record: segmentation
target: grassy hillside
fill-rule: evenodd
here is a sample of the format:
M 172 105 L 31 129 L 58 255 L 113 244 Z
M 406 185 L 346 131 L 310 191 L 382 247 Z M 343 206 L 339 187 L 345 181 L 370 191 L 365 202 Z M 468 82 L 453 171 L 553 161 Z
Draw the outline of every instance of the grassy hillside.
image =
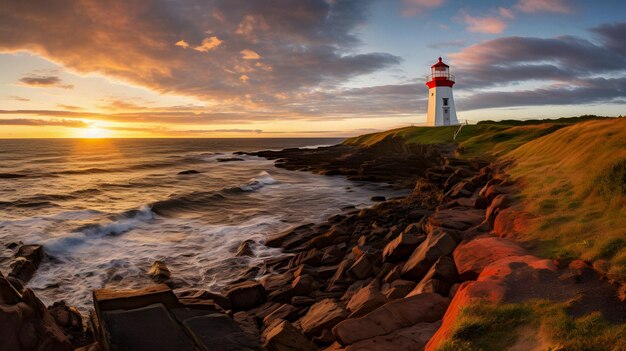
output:
M 626 118 L 604 118 L 593 116 L 584 116 L 551 120 L 484 122 L 463 127 L 454 141 L 453 136 L 458 127 L 409 127 L 355 137 L 344 141 L 350 145 L 371 146 L 389 137 L 402 137 L 406 143 L 428 144 L 457 142 L 461 148 L 463 155 L 514 161 L 509 173 L 521 183 L 521 207 L 536 216 L 531 227 L 520 239 L 535 242 L 539 256 L 556 258 L 574 258 L 578 257 L 592 261 L 604 259 L 610 276 L 622 278 L 626 277 Z
M 609 275 L 616 277 L 626 277 L 626 118 L 594 121 L 575 124 L 524 144 L 503 156 L 515 160 L 510 170 L 511 175 L 520 181 L 523 208 L 537 217 L 521 239 L 536 241 L 543 255 L 553 257 L 580 257 L 592 261 L 605 258 L 610 264 Z
M 422 144 L 457 143 L 464 149 L 464 154 L 470 156 L 478 156 L 489 157 L 502 154 L 539 137 L 549 134 L 563 127 L 583 121 L 605 119 L 597 116 L 583 116 L 550 120 L 534 120 L 522 121 L 508 120 L 496 122 L 492 121 L 484 121 L 474 125 L 463 126 L 456 139 L 452 139 L 459 126 L 433 127 L 406 127 L 378 133 L 369 134 L 347 139 L 344 143 L 350 145 L 371 146 L 389 137 L 402 137 L 406 143 Z

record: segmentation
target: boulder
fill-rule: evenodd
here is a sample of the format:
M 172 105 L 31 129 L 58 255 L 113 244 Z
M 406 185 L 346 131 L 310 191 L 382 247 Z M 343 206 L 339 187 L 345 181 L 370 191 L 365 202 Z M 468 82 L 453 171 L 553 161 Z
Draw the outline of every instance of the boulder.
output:
M 62 328 L 66 335 L 70 335 L 74 346 L 81 346 L 90 341 L 85 334 L 83 327 L 83 321 L 80 312 L 74 307 L 67 306 L 64 300 L 59 302 L 55 302 L 52 306 L 48 307 L 49 312 L 56 322 L 57 325 Z
M 293 295 L 306 295 L 318 288 L 318 284 L 316 280 L 310 275 L 306 274 L 303 274 L 296 277 L 293 281 L 291 285 L 293 290 Z
M 152 265 L 148 273 L 154 281 L 159 282 L 163 282 L 171 278 L 171 273 L 169 269 L 164 262 L 160 261 L 155 261 Z
M 456 240 L 446 232 L 441 231 L 431 233 L 426 239 L 413 253 L 404 265 L 401 272 L 401 276 L 405 279 L 416 281 L 421 280 L 425 275 L 433 264 L 442 256 L 446 256 L 453 252 L 456 246 Z
M 454 260 L 448 256 L 443 256 L 433 265 L 426 275 L 420 282 L 407 296 L 411 296 L 427 292 L 431 292 L 438 293 L 443 296 L 448 296 L 451 286 L 457 282 L 458 278 L 458 274 Z
M 347 318 L 348 314 L 343 305 L 339 302 L 329 299 L 325 299 L 311 306 L 307 314 L 298 320 L 299 323 L 304 334 L 310 337 L 320 335 L 323 329 L 331 329 L 340 322 Z
M 264 340 L 263 345 L 268 351 L 315 351 L 319 349 L 288 321 L 279 321 L 270 326 L 263 332 L 262 339 Z
M 511 207 L 507 208 L 501 209 L 495 218 L 493 226 L 493 234 L 502 238 L 506 238 L 510 237 L 514 238 L 519 234 L 524 232 L 530 225 L 530 221 L 534 218 L 530 213 L 516 210 Z
M 227 158 L 217 158 L 217 161 L 220 162 L 231 162 L 244 161 L 244 159 L 235 157 L 231 157 Z
M 346 273 L 349 268 L 354 264 L 354 260 L 350 257 L 346 257 L 338 266 L 334 274 L 328 282 L 328 286 L 327 291 L 342 291 L 343 289 L 342 287 L 350 284 L 353 280 L 350 279 Z
M 251 246 L 254 242 L 254 241 L 249 239 L 242 242 L 241 242 L 237 249 L 236 256 L 246 256 L 253 257 L 254 255 Z
M 267 326 L 271 324 L 276 320 L 295 320 L 301 310 L 290 304 L 282 304 L 277 308 L 263 318 L 263 324 Z
M 24 282 L 30 280 L 36 271 L 44 257 L 43 246 L 34 244 L 32 245 L 21 245 L 14 256 L 14 259 L 10 265 L 12 269 L 9 275 L 17 278 Z
M 357 259 L 354 263 L 347 271 L 347 273 L 353 275 L 357 279 L 364 279 L 372 274 L 372 265 L 366 255 L 362 255 L 361 257 Z
M 462 231 L 478 225 L 483 222 L 486 213 L 482 210 L 464 207 L 453 207 L 445 210 L 437 211 L 429 217 L 429 224 L 433 226 L 453 229 Z
M 446 197 L 454 199 L 462 197 L 469 197 L 473 194 L 476 189 L 476 184 L 472 181 L 460 181 L 450 189 L 445 195 Z
M 351 313 L 349 318 L 354 318 L 359 317 L 386 303 L 387 299 L 380 291 L 376 284 L 368 284 L 368 285 L 360 289 L 352 296 L 347 304 L 347 308 Z
M 415 288 L 416 284 L 415 282 L 406 280 L 399 279 L 394 281 L 390 284 L 388 289 L 384 290 L 384 294 L 389 300 L 393 300 L 405 297 L 410 292 Z
M 398 262 L 404 260 L 414 251 L 416 247 L 420 244 L 426 239 L 426 235 L 416 235 L 407 233 L 406 230 L 395 238 L 386 245 L 383 251 L 383 260 L 391 262 Z
M 237 284 L 230 287 L 225 295 L 230 301 L 232 309 L 236 311 L 248 310 L 261 304 L 266 301 L 266 292 L 262 285 L 255 281 L 249 281 Z
M 69 351 L 75 348 L 50 313 L 29 288 L 21 294 L 14 289 L 9 281 L 0 273 L 0 350 L 50 350 Z
M 509 206 L 512 201 L 509 195 L 502 194 L 495 197 L 489 206 L 486 211 L 486 219 L 491 228 L 493 228 L 494 223 L 497 216 L 501 210 Z
M 353 344 L 362 340 L 370 339 L 379 336 L 386 335 L 400 329 L 406 328 L 421 323 L 432 323 L 442 318 L 446 310 L 449 300 L 437 294 L 427 293 L 392 301 L 359 318 L 355 318 L 347 319 L 337 324 L 333 329 L 333 333 L 337 341 L 344 346 Z
M 517 244 L 509 240 L 493 237 L 481 237 L 470 241 L 461 243 L 454 251 L 453 256 L 456 267 L 461 280 L 472 280 L 476 279 L 483 269 L 488 265 L 504 257 L 511 256 L 518 256 L 525 255 L 528 253 Z
M 430 323 L 419 323 L 409 327 L 397 330 L 389 334 L 375 337 L 359 341 L 346 347 L 344 351 L 410 351 L 421 350 L 432 336 L 437 330 L 441 324 L 441 321 Z

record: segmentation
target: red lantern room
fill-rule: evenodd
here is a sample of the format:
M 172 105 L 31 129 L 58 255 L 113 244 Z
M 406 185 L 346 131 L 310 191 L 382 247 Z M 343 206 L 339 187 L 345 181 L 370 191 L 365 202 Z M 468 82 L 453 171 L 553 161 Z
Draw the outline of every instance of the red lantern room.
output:
M 440 56 L 437 63 L 431 66 L 431 75 L 427 76 L 427 80 L 426 85 L 430 88 L 440 86 L 444 86 L 451 87 L 455 84 L 455 79 L 454 75 L 450 73 L 449 66 L 443 62 Z

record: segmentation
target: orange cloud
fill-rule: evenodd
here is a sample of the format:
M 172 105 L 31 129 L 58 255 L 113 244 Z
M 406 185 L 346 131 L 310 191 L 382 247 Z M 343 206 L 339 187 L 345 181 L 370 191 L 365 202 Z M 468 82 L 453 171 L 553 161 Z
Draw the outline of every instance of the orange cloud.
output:
M 257 53 L 253 51 L 248 49 L 245 49 L 239 52 L 242 54 L 242 58 L 248 60 L 257 60 L 261 58 L 261 56 Z
M 218 38 L 215 36 L 214 36 L 207 38 L 203 39 L 201 45 L 194 47 L 194 50 L 201 52 L 207 52 L 213 50 L 219 46 L 221 45 L 222 41 Z
M 175 45 L 181 47 L 185 49 L 189 47 L 190 45 L 184 40 L 179 40 L 179 41 L 175 43 Z

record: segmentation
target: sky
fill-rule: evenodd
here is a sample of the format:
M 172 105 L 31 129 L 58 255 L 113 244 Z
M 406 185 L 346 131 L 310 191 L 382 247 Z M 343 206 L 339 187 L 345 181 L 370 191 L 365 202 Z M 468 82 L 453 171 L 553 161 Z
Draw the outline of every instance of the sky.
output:
M 428 91 L 424 78 L 441 55 L 456 76 L 454 90 L 458 119 L 472 123 L 483 120 L 550 118 L 588 114 L 615 116 L 626 115 L 626 1 L 543 0 L 473 1 L 433 0 L 63 0 L 0 0 L 0 138 L 99 137 L 333 137 L 354 135 L 425 123 Z

